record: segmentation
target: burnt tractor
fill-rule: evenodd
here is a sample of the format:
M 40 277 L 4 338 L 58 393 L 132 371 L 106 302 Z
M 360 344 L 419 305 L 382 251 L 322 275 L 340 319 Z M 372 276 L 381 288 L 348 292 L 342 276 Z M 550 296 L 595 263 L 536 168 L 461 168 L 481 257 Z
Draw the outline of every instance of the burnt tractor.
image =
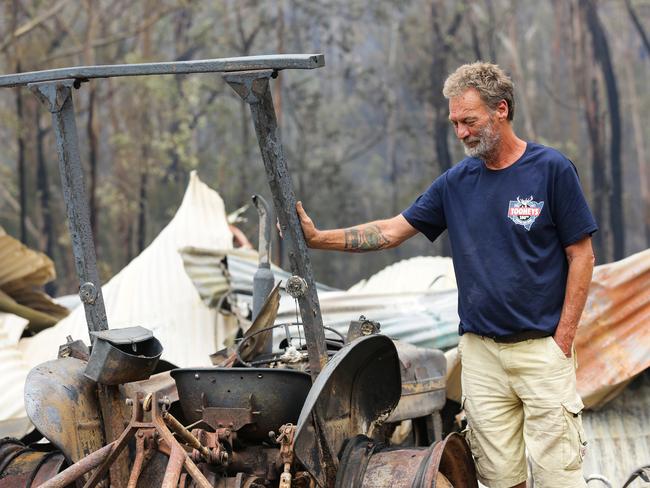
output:
M 39 365 L 30 372 L 25 385 L 25 404 L 29 418 L 46 442 L 27 446 L 9 438 L 0 442 L 0 487 L 154 487 L 283 488 L 478 487 L 471 453 L 462 436 L 454 432 L 443 438 L 440 412 L 445 402 L 445 357 L 441 351 L 420 348 L 395 341 L 379 333 L 379 324 L 363 318 L 351 322 L 347 334 L 326 338 L 307 248 L 295 208 L 295 197 L 282 146 L 269 85 L 279 70 L 320 68 L 325 65 L 322 54 L 247 57 L 177 62 L 77 67 L 0 76 L 0 87 L 27 86 L 51 112 L 81 298 L 84 308 L 92 345 L 71 338 L 61 346 L 58 358 Z M 235 348 L 215 354 L 215 367 L 165 370 L 157 364 L 163 349 L 150 330 L 140 327 L 109 329 L 98 274 L 78 146 L 72 91 L 95 78 L 218 72 L 250 107 L 276 213 L 288 248 L 292 276 L 285 282 L 285 289 L 299 304 L 301 332 L 306 340 L 306 351 L 295 350 L 287 327 L 285 340 L 273 350 L 273 330 L 279 290 L 269 285 L 268 261 L 261 266 L 267 277 L 255 281 L 253 297 L 253 324 Z M 269 224 L 260 235 L 260 244 L 268 242 Z M 261 217 L 268 216 L 268 209 L 256 201 Z M 408 424 L 411 435 L 396 435 Z

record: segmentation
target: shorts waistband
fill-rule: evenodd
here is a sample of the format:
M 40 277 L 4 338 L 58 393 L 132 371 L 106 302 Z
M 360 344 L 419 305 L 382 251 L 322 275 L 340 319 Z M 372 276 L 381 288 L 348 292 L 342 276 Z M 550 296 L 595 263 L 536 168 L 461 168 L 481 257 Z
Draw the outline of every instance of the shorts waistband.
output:
M 530 330 L 497 337 L 491 337 L 495 342 L 500 343 L 516 343 L 532 339 L 538 339 L 548 337 L 552 335 L 547 332 L 534 330 Z

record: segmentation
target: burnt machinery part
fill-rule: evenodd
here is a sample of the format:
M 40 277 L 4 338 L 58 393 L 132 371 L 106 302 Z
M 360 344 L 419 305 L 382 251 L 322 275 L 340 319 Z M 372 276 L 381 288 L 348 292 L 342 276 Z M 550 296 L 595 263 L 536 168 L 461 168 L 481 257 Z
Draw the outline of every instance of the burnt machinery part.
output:
M 26 488 L 37 487 L 60 472 L 66 466 L 66 459 L 61 451 L 40 451 L 27 447 L 17 439 L 5 438 L 0 440 L 0 488 L 11 488 L 22 487 Z
M 104 445 L 100 412 L 97 397 L 97 385 L 83 375 L 87 363 L 75 358 L 68 357 L 42 363 L 31 370 L 26 379 L 24 390 L 25 407 L 28 417 L 37 429 L 51 442 L 61 450 L 72 463 L 76 462 Z
M 129 327 L 95 332 L 91 332 L 91 336 L 94 337 L 92 350 L 84 374 L 90 379 L 99 383 L 110 385 L 115 385 L 147 379 L 153 372 L 163 351 L 163 347 L 150 330 L 142 327 Z
M 349 440 L 342 454 L 335 485 L 338 488 L 478 488 L 478 483 L 474 465 L 469 447 L 460 434 L 452 433 L 443 440 L 428 447 L 410 448 L 390 448 L 363 435 L 359 435 Z
M 350 342 L 358 337 L 367 336 L 380 333 L 381 326 L 379 322 L 366 319 L 365 315 L 361 315 L 358 320 L 354 320 L 350 322 L 347 333 L 347 342 Z
M 401 396 L 399 404 L 392 413 L 388 421 L 395 422 L 427 416 L 438 412 L 444 407 L 446 400 L 446 377 L 447 363 L 444 353 L 439 350 L 422 348 L 400 341 L 394 341 L 400 360 L 401 388 Z
M 401 391 L 400 369 L 397 351 L 392 340 L 384 335 L 372 335 L 359 338 L 346 345 L 332 357 L 314 383 L 302 409 L 295 437 L 295 455 L 316 480 L 319 486 L 331 486 L 335 480 L 339 455 L 343 448 L 345 441 L 359 434 L 370 435 L 384 422 L 398 403 Z
M 254 368 L 218 368 L 187 368 L 172 370 L 171 374 L 176 382 L 182 410 L 188 422 L 193 423 L 203 419 L 214 428 L 227 427 L 237 431 L 239 438 L 246 441 L 260 441 L 268 439 L 268 431 L 276 431 L 284 424 L 297 422 L 303 404 L 311 387 L 310 375 L 299 371 L 284 369 Z
M 244 337 L 237 345 L 235 349 L 235 353 L 238 362 L 248 367 L 255 367 L 277 361 L 281 360 L 282 356 L 286 353 L 285 351 L 269 354 L 259 355 L 259 359 L 248 362 L 243 359 L 241 352 L 249 340 L 254 340 L 256 336 L 266 333 L 274 329 L 282 327 L 286 329 L 291 326 L 301 328 L 303 323 L 295 322 L 289 323 L 278 323 L 264 329 L 256 331 L 249 335 Z M 338 336 L 340 342 L 336 339 L 326 339 L 326 343 L 328 347 L 328 356 L 335 354 L 345 344 L 345 339 L 342 334 L 335 329 L 327 326 L 323 326 L 324 331 L 330 332 L 334 335 Z M 285 344 L 284 348 L 288 346 L 291 338 L 288 336 L 280 344 Z

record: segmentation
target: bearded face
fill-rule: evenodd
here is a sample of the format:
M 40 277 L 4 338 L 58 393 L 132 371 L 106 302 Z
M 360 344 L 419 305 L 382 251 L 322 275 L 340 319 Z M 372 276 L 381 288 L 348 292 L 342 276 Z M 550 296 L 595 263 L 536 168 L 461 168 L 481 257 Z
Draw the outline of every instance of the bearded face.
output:
M 469 135 L 462 140 L 465 152 L 467 156 L 480 159 L 485 160 L 495 153 L 498 147 L 500 140 L 500 134 L 496 127 L 492 116 L 490 116 L 483 127 L 477 130 L 474 135 Z

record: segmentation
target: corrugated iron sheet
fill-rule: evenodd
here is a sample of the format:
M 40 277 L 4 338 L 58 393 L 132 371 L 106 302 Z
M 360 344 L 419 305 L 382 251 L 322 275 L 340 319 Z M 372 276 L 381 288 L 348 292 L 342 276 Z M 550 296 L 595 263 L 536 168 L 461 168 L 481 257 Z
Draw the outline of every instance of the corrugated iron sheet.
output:
M 343 334 L 347 331 L 350 321 L 359 319 L 362 314 L 368 319 L 380 322 L 382 333 L 389 336 L 418 346 L 445 349 L 455 346 L 458 340 L 457 290 L 449 290 L 438 292 L 414 292 L 385 294 L 381 293 L 367 293 L 339 292 L 319 293 L 319 297 L 324 324 L 335 329 Z M 291 297 L 283 296 L 276 323 L 296 321 L 295 304 Z
M 25 246 L 18 240 L 10 236 L 0 227 L 0 261 L 3 265 L 0 269 L 0 286 L 4 286 L 28 278 L 31 283 L 43 285 L 55 277 L 55 269 L 52 260 L 44 254 L 30 249 Z
M 588 476 L 594 474 L 604 475 L 611 483 L 613 487 L 621 487 L 633 471 L 641 466 L 650 464 L 650 369 L 646 371 L 629 384 L 619 396 L 598 411 L 588 411 L 583 414 L 583 423 L 588 443 L 587 454 L 584 461 L 584 474 Z M 650 485 L 638 479 L 630 487 L 638 488 Z M 589 486 L 604 486 L 594 480 Z
M 25 246 L 18 240 L 9 235 L 0 226 L 0 311 L 11 313 L 29 319 L 32 333 L 53 325 L 68 314 L 68 310 L 58 305 L 46 294 L 37 288 L 55 278 L 55 269 L 52 260 L 44 254 L 33 250 Z
M 650 367 L 650 250 L 646 250 L 620 261 L 596 267 L 590 289 L 587 303 L 576 338 L 576 346 L 579 364 L 577 374 L 579 391 L 587 407 L 597 407 L 604 404 L 618 393 L 629 379 Z
M 235 290 L 239 292 L 241 301 L 250 302 L 253 291 L 253 278 L 258 266 L 259 259 L 257 251 L 249 249 L 240 248 L 225 250 L 187 247 L 180 250 L 185 269 L 198 291 L 204 303 L 209 306 L 215 306 L 223 294 L 230 290 Z M 292 274 L 274 265 L 271 265 L 276 285 L 280 280 L 284 283 Z M 318 292 L 337 290 L 316 281 Z
M 452 260 L 448 257 L 432 256 L 420 256 L 403 260 L 388 266 L 372 276 L 352 286 L 348 291 L 355 293 L 369 293 L 384 294 L 396 292 L 400 293 L 411 292 L 420 292 L 449 290 L 457 288 Z

